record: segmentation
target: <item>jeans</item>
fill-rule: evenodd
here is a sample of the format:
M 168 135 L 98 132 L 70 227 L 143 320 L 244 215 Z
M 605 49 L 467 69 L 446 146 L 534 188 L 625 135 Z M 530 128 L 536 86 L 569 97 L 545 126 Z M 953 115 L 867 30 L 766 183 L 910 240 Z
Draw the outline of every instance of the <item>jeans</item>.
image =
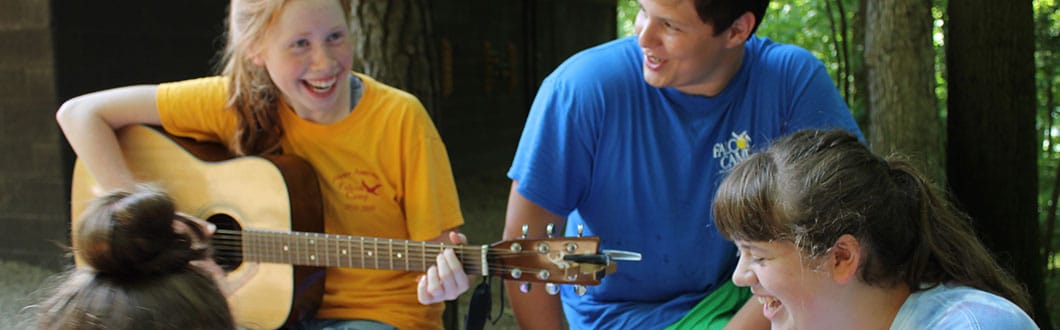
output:
M 309 319 L 302 320 L 290 326 L 287 330 L 397 330 L 397 328 L 384 323 L 372 320 L 353 320 L 331 319 Z

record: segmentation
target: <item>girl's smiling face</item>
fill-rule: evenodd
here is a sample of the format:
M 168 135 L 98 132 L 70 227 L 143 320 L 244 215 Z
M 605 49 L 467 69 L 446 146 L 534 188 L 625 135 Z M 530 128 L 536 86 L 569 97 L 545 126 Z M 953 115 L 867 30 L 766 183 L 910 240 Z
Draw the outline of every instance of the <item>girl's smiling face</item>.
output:
M 739 261 L 732 278 L 736 285 L 750 287 L 754 296 L 763 306 L 763 315 L 770 320 L 773 329 L 817 329 L 827 325 L 830 313 L 836 313 L 830 300 L 822 298 L 831 296 L 830 291 L 835 286 L 827 270 L 821 269 L 823 262 L 804 258 L 795 244 L 790 241 L 746 241 L 736 240 L 739 251 Z M 821 260 L 828 259 L 822 256 Z
M 352 66 L 352 44 L 342 6 L 336 0 L 294 0 L 286 2 L 272 21 L 256 55 L 253 59 L 255 63 L 266 67 L 272 80 L 282 93 L 283 99 L 300 117 L 319 123 L 331 123 L 343 118 L 350 110 L 348 75 Z

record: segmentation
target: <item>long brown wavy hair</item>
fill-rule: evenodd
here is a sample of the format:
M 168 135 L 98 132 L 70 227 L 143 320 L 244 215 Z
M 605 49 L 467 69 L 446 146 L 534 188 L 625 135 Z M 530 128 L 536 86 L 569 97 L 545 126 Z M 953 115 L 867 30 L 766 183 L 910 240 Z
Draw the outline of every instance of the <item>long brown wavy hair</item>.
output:
M 942 191 L 930 182 L 909 163 L 894 156 L 884 159 L 874 154 L 851 133 L 839 130 L 805 130 L 777 140 L 767 149 L 738 164 L 722 183 L 715 198 L 713 211 L 718 229 L 727 239 L 753 241 L 785 240 L 794 242 L 806 257 L 813 258 L 824 255 L 841 235 L 853 235 L 865 247 L 858 277 L 868 284 L 886 288 L 904 284 L 914 292 L 925 289 L 921 285 L 953 282 L 993 293 L 1011 300 L 1030 315 L 1032 311 L 1027 291 L 1001 268 L 975 234 L 970 217 L 956 208 Z

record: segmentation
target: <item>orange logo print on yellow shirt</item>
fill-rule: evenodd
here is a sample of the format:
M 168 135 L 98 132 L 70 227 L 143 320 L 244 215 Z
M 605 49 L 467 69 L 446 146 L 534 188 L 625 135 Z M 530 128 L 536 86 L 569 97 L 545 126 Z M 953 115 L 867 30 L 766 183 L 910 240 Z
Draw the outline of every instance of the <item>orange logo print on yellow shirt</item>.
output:
M 380 182 L 378 175 L 369 171 L 356 169 L 352 172 L 345 172 L 336 176 L 332 180 L 334 185 L 343 193 L 344 199 L 344 208 L 351 210 L 367 211 L 374 209 L 373 200 L 383 195 L 383 186 Z

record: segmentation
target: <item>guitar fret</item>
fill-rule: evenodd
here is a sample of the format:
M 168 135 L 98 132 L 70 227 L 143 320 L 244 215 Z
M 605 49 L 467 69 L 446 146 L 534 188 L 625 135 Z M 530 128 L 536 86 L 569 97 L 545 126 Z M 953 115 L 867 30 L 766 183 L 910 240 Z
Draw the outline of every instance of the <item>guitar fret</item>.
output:
M 374 260 L 375 264 L 375 269 L 379 269 L 378 248 L 379 244 L 379 240 L 378 238 L 374 238 L 373 251 Z
M 392 239 L 388 239 L 388 257 L 390 264 L 389 270 L 394 270 L 394 260 L 393 245 L 393 241 Z
M 319 266 L 329 266 L 330 258 L 331 253 L 328 244 L 328 234 L 324 233 L 315 235 L 315 246 L 317 247 L 318 255 L 317 261 Z
M 298 236 L 297 235 L 293 235 L 284 239 L 284 252 L 287 256 L 287 258 L 291 264 L 302 264 L 301 255 L 297 253 L 293 253 L 298 250 L 296 245 L 300 241 L 292 239 Z
M 337 246 L 339 246 L 341 254 L 337 258 L 337 264 L 341 266 L 341 265 L 345 265 L 346 268 L 350 266 L 347 264 L 343 264 L 344 262 L 348 263 L 350 254 L 351 253 L 349 244 L 348 239 L 344 236 L 337 236 L 337 240 L 336 242 Z
M 304 237 L 301 239 L 293 240 L 291 245 L 291 249 L 289 253 L 298 260 L 298 265 L 305 265 L 308 258 L 308 246 L 305 241 Z M 305 236 L 304 234 L 298 236 Z
M 295 264 L 300 264 L 301 260 L 296 259 L 300 255 L 293 253 L 296 249 L 296 246 L 293 245 L 297 243 L 297 240 L 293 240 L 297 235 L 291 235 L 293 236 L 284 237 L 282 243 L 283 241 L 283 251 L 285 258 L 288 263 Z
M 286 263 L 293 264 L 296 262 L 292 259 L 293 255 L 289 253 L 290 249 L 290 243 L 289 238 L 293 236 L 285 236 L 287 237 L 282 237 L 278 240 L 279 244 L 279 250 L 281 258 L 280 260 L 284 260 Z
M 284 251 L 288 256 L 292 264 L 304 264 L 301 253 L 296 253 L 299 249 L 298 245 L 301 240 L 296 240 L 297 236 L 291 236 L 287 239 L 285 239 L 285 249 Z
M 408 250 L 409 246 L 408 241 L 405 241 L 403 245 L 404 245 L 404 251 L 405 257 L 404 262 L 405 260 L 405 266 L 404 270 L 407 270 L 405 271 L 411 270 L 409 265 L 409 261 Z
M 298 239 L 293 241 L 291 246 L 291 255 L 296 258 L 299 265 L 305 265 L 308 258 L 308 246 L 305 241 L 304 236 L 302 239 Z M 304 235 L 298 235 L 303 237 Z
M 282 250 L 283 242 L 270 237 L 266 233 L 262 233 L 261 238 L 267 240 L 271 242 L 268 247 L 263 251 L 267 252 L 261 256 L 263 260 L 267 257 L 273 257 L 268 259 L 273 259 L 284 260 L 276 257 L 277 256 L 283 257 L 282 252 L 275 252 Z
M 243 252 L 244 258 L 250 257 L 250 260 L 256 261 L 260 261 L 261 257 L 257 253 L 251 254 L 251 252 L 260 251 L 268 251 L 268 247 L 263 245 L 264 242 L 262 241 L 257 233 L 245 232 L 244 236 L 246 237 L 249 236 L 250 238 L 244 240 L 243 245 Z
M 342 243 L 340 235 L 330 235 L 328 245 L 331 246 L 334 244 L 334 249 L 331 251 L 334 256 L 334 259 L 329 261 L 328 267 L 342 267 L 342 259 L 345 254 L 344 250 L 341 244 Z
M 322 262 L 326 267 L 328 259 L 330 258 L 329 249 L 327 245 L 327 234 L 316 234 L 314 239 L 315 245 L 314 245 L 317 249 L 318 253 L 317 257 L 318 267 Z M 322 257 L 318 252 L 323 252 Z M 321 244 L 324 246 L 321 249 Z
M 298 235 L 293 235 L 284 239 L 284 251 L 287 256 L 287 259 L 293 264 L 303 264 L 302 255 L 298 253 L 299 249 L 298 244 L 301 241 L 296 239 Z
M 346 243 L 346 249 L 350 250 L 350 253 L 346 255 L 346 258 L 347 262 L 346 266 L 351 267 L 353 266 L 353 246 L 349 243 L 354 240 L 352 239 L 354 238 L 347 238 Z
M 244 259 L 244 261 L 249 261 L 245 259 L 247 258 L 248 251 L 254 251 L 249 247 L 252 247 L 254 237 L 249 232 L 245 232 L 241 235 L 240 244 L 240 254 Z
M 323 261 L 324 266 L 333 266 L 334 264 L 332 259 L 332 255 L 338 255 L 337 251 L 332 250 L 332 239 L 330 234 L 324 233 L 323 237 L 324 251 L 326 257 Z
M 421 269 L 419 270 L 424 270 L 424 271 L 428 269 L 426 263 L 427 256 L 426 253 L 426 242 L 421 241 L 420 243 L 421 247 Z
M 315 251 L 315 245 L 312 239 L 312 234 L 308 233 L 304 235 L 303 241 L 305 248 L 303 252 L 307 260 L 306 261 L 307 265 L 315 262 L 316 258 Z
M 302 238 L 300 242 L 302 247 L 302 248 L 296 251 L 298 254 L 304 258 L 303 264 L 308 265 L 313 259 L 311 253 L 311 249 L 310 242 L 308 238 L 309 234 L 307 233 L 302 235 L 301 234 Z
M 312 248 L 312 252 L 310 258 L 313 262 L 315 266 L 320 266 L 319 261 L 320 261 L 319 254 L 319 246 L 317 243 L 317 238 L 320 235 L 315 233 L 310 236 L 309 244 Z
M 361 268 L 366 268 L 366 258 L 365 243 L 365 239 L 364 237 L 360 237 L 360 253 L 359 253 L 361 264 Z
M 311 234 L 307 233 L 303 235 L 302 241 L 304 249 L 300 251 L 299 250 L 300 254 L 304 256 L 306 260 L 304 261 L 306 265 L 309 265 L 316 259 L 314 258 L 312 242 L 310 238 Z

